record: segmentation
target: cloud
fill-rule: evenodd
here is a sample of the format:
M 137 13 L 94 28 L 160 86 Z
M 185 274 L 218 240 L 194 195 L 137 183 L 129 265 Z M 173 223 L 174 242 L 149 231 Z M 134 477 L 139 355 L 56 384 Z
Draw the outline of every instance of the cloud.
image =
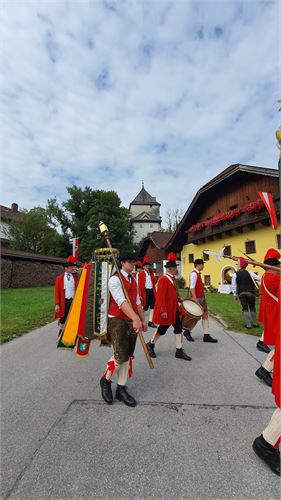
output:
M 95 189 L 116 190 L 125 206 L 136 196 L 144 179 L 146 189 L 162 204 L 162 218 L 168 208 L 186 209 L 198 188 L 231 164 L 238 162 L 276 168 L 278 154 L 275 145 L 274 132 L 279 124 L 276 101 L 279 97 L 277 62 L 278 2 L 256 1 L 164 1 L 79 1 L 50 2 L 43 0 L 24 2 L 7 2 L 3 4 L 0 23 L 2 79 L 0 83 L 2 175 L 2 204 L 10 205 L 14 201 L 27 208 L 40 204 L 44 206 L 48 198 L 55 195 L 62 202 L 67 196 L 66 187 L 74 183 L 81 186 L 89 185 Z

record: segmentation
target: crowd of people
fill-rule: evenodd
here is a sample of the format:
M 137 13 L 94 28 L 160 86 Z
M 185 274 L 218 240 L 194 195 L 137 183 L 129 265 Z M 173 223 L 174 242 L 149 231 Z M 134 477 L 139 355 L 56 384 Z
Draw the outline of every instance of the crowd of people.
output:
M 120 274 L 117 273 L 110 277 L 108 285 L 110 296 L 108 312 L 108 337 L 113 349 L 113 354 L 107 362 L 105 371 L 100 380 L 101 396 L 107 404 L 113 404 L 112 380 L 114 373 L 117 373 L 116 399 L 123 402 L 128 406 L 133 407 L 137 405 L 135 398 L 127 390 L 127 380 L 132 376 L 134 353 L 137 337 L 142 332 L 147 332 L 149 327 L 155 330 L 146 346 L 151 358 L 156 358 L 155 346 L 172 325 L 175 341 L 175 358 L 189 362 L 191 358 L 183 348 L 183 337 L 192 343 L 191 329 L 183 328 L 183 317 L 185 313 L 182 303 L 183 299 L 178 293 L 176 276 L 178 272 L 177 256 L 171 252 L 165 265 L 165 272 L 158 280 L 147 257 L 142 262 L 133 254 L 128 253 L 119 255 Z M 256 371 L 256 376 L 271 387 L 277 407 L 269 423 L 260 436 L 255 439 L 253 446 L 255 452 L 276 474 L 280 475 L 280 460 L 279 445 L 281 436 L 280 381 L 280 272 L 276 270 L 280 265 L 280 252 L 270 248 L 264 257 L 264 263 L 274 268 L 267 268 L 261 280 L 257 274 L 247 270 L 248 262 L 245 258 L 239 258 L 237 271 L 232 280 L 232 293 L 240 301 L 247 328 L 256 327 L 260 321 L 264 328 L 264 332 L 256 347 L 268 354 L 265 361 Z M 74 257 L 69 257 L 65 265 L 64 273 L 57 277 L 55 288 L 55 315 L 59 320 L 59 335 L 60 337 L 74 296 L 77 283 L 77 263 Z M 190 274 L 190 299 L 200 307 L 204 342 L 215 344 L 219 341 L 209 334 L 208 310 L 201 275 L 204 265 L 203 259 L 195 259 L 194 268 Z M 260 281 L 261 299 L 258 317 L 255 306 L 255 290 Z M 272 351 L 267 345 L 274 346 Z

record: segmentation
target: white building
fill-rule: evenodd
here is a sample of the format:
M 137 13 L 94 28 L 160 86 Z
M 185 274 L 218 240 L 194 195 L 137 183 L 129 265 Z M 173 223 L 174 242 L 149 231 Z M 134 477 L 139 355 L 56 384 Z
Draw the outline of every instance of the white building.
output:
M 160 208 L 161 204 L 157 202 L 156 197 L 152 197 L 144 188 L 144 183 L 142 183 L 142 189 L 135 198 L 130 204 L 129 208 L 131 216 L 131 221 L 134 231 L 133 242 L 138 243 L 150 233 L 161 230 L 161 225 Z

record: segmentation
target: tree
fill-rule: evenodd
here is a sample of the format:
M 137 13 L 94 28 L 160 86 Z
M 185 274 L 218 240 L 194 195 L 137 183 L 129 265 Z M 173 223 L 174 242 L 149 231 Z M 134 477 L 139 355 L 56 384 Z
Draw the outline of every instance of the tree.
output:
M 178 209 L 170 210 L 172 209 L 167 209 L 166 214 L 166 219 L 167 227 L 166 231 L 169 232 L 174 232 L 177 228 L 184 214 L 182 209 Z
M 71 250 L 69 240 L 66 234 L 59 234 L 50 221 L 46 209 L 38 206 L 33 208 L 29 211 L 24 208 L 21 212 L 21 216 L 16 220 L 11 222 L 9 228 L 9 236 L 11 239 L 11 247 L 17 250 L 28 251 L 49 255 L 65 257 Z
M 129 210 L 121 206 L 121 201 L 116 192 L 114 191 L 94 190 L 87 186 L 83 189 L 77 186 L 67 187 L 69 198 L 60 206 L 55 198 L 48 200 L 47 210 L 54 223 L 59 223 L 65 233 L 69 230 L 73 235 L 80 238 L 79 253 L 79 259 L 84 260 L 90 259 L 94 249 L 104 247 L 105 243 L 100 233 L 98 225 L 101 220 L 109 227 L 112 244 L 121 251 L 131 251 L 133 248 L 132 239 L 132 235 Z

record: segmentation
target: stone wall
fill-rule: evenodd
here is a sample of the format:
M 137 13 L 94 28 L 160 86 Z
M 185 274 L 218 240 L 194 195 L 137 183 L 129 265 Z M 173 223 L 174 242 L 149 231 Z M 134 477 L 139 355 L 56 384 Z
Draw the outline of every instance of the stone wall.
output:
M 1 288 L 13 288 L 36 287 L 41 286 L 54 285 L 56 276 L 62 273 L 64 269 L 62 265 L 53 263 L 23 260 L 19 259 L 11 259 L 1 258 Z

